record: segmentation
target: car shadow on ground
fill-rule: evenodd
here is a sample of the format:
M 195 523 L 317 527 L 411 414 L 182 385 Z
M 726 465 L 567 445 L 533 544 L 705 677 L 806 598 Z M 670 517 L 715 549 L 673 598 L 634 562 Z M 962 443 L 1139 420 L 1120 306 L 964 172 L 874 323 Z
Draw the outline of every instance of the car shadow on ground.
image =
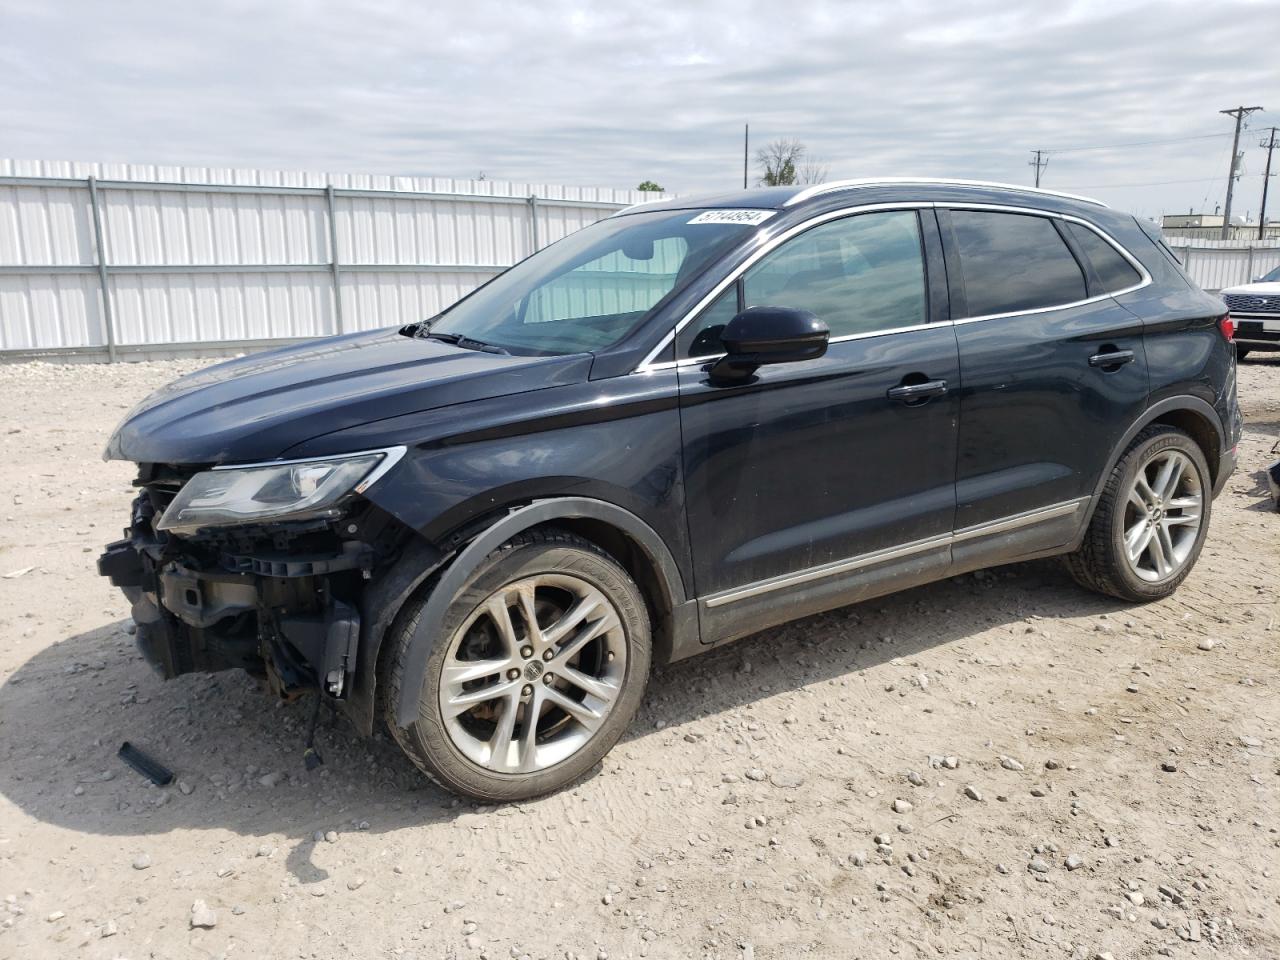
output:
M 25 663 L 0 686 L 0 794 L 36 820 L 84 833 L 138 837 L 183 829 L 224 829 L 246 837 L 290 836 L 289 868 L 302 882 L 317 882 L 327 875 L 310 861 L 314 831 L 331 829 L 391 832 L 445 821 L 478 808 L 448 795 L 416 771 L 384 732 L 365 740 L 338 716 L 323 716 L 317 741 L 327 761 L 317 772 L 306 772 L 301 759 L 310 703 L 283 704 L 262 693 L 257 682 L 241 671 L 190 675 L 166 683 L 156 678 L 136 653 L 124 622 L 117 622 L 55 642 Z M 635 741 L 790 690 L 859 671 L 1031 617 L 1081 617 L 1121 611 L 1123 604 L 1081 590 L 1052 562 L 1044 561 L 961 577 L 796 621 L 654 672 L 644 706 L 623 741 Z M 173 785 L 157 789 L 124 766 L 115 754 L 124 739 L 136 743 L 177 774 Z

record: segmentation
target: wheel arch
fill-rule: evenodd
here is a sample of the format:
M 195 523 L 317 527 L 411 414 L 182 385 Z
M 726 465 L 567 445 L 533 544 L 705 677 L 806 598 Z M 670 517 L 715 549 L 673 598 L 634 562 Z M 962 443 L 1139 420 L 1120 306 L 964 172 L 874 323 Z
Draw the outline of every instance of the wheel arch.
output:
M 1168 424 L 1188 434 L 1202 450 L 1210 470 L 1212 484 L 1216 492 L 1222 465 L 1224 428 L 1216 411 L 1206 400 L 1186 394 L 1163 399 L 1150 407 L 1128 429 L 1113 449 L 1104 470 L 1097 479 L 1089 508 L 1080 532 L 1082 538 L 1089 525 L 1109 476 L 1136 436 L 1145 428 L 1157 423 Z
M 696 603 L 689 600 L 681 572 L 668 546 L 651 526 L 629 511 L 609 502 L 583 497 L 551 497 L 512 507 L 471 537 L 454 555 L 427 571 L 401 599 L 396 612 L 430 580 L 430 590 L 419 620 L 418 635 L 422 638 L 411 647 L 404 662 L 400 701 L 391 705 L 395 722 L 404 728 L 416 720 L 419 696 L 431 648 L 452 598 L 469 581 L 489 554 L 512 537 L 538 527 L 563 528 L 601 547 L 623 566 L 640 587 L 652 619 L 655 664 L 670 659 L 674 647 L 688 641 L 687 632 L 696 630 Z M 376 663 L 387 632 L 385 628 L 371 639 L 375 648 L 366 655 Z M 384 618 L 388 627 L 394 618 Z M 375 676 L 365 682 L 378 683 Z

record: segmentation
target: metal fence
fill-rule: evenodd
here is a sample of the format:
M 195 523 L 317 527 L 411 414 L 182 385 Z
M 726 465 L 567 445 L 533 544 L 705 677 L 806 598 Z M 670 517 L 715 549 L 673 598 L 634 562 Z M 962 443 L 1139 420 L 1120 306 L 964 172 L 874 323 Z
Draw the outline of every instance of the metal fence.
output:
M 433 315 L 503 269 L 540 248 L 627 205 L 662 195 L 632 191 L 427 178 L 0 161 L 0 358 L 50 353 L 104 357 L 225 353 L 281 342 L 405 323 Z
M 1190 276 L 1204 289 L 1216 292 L 1227 287 L 1251 282 L 1256 278 L 1280 267 L 1280 241 L 1212 240 L 1166 237 L 1165 242 L 1179 257 Z

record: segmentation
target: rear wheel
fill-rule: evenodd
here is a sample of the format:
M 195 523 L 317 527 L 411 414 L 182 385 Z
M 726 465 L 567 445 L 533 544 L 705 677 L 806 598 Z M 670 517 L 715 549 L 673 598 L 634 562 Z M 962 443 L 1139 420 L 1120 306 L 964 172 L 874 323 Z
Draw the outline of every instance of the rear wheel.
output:
M 453 599 L 430 657 L 415 722 L 403 729 L 387 716 L 393 735 L 417 766 L 448 789 L 484 800 L 520 800 L 559 789 L 586 773 L 613 746 L 638 709 L 647 680 L 651 655 L 648 617 L 642 597 L 626 571 L 596 546 L 566 533 L 551 531 L 520 535 L 491 554 L 471 582 Z M 411 643 L 432 641 L 417 636 L 423 598 L 405 619 L 396 637 L 388 706 L 400 700 L 400 664 Z
M 1187 434 L 1166 425 L 1154 425 L 1141 432 L 1113 469 L 1080 548 L 1066 558 L 1067 567 L 1078 582 L 1091 589 L 1129 601 L 1145 602 L 1168 596 L 1188 576 L 1199 555 L 1208 529 L 1212 503 L 1210 473 L 1200 447 Z

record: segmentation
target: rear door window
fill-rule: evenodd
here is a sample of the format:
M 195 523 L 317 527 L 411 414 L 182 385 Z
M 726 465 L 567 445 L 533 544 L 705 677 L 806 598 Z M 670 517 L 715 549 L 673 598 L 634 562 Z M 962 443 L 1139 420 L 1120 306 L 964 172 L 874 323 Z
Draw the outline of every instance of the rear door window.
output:
M 952 210 L 950 216 L 961 263 L 969 317 L 1022 312 L 1077 302 L 1087 298 L 1085 275 L 1051 219 L 1041 216 L 968 210 Z
M 1103 292 L 1112 293 L 1131 287 L 1141 282 L 1141 275 L 1117 249 L 1087 226 L 1067 221 L 1064 226 L 1088 259 L 1100 283 Z

